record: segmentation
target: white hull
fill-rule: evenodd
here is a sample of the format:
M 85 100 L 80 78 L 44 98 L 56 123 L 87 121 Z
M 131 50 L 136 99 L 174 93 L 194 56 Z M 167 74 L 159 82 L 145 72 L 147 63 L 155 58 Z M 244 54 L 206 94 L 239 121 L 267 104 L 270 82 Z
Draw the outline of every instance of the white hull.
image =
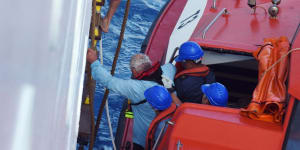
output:
M 205 9 L 206 8 L 207 0 L 188 0 L 176 24 L 175 28 L 174 28 L 169 40 L 168 49 L 166 57 L 166 61 L 165 63 L 169 62 L 176 47 L 180 47 L 181 44 L 189 40 L 197 25 L 202 16 Z M 178 53 L 178 50 L 176 54 L 175 57 Z
M 76 0 L 72 1 L 62 0 L 32 0 L 28 1 L 4 1 L 0 6 L 0 16 L 1 20 L 0 31 L 0 95 L 0 120 L 1 118 L 0 133 L 1 149 L 6 150 L 57 150 L 76 149 L 76 144 L 79 122 L 83 76 L 85 65 L 85 59 L 90 21 L 91 0 Z

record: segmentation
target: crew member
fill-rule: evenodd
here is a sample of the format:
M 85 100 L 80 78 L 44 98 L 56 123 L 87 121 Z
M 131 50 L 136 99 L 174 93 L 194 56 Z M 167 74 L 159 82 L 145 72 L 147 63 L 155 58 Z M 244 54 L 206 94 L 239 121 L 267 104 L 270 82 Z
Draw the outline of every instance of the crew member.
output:
M 202 92 L 204 93 L 202 99 L 202 104 L 210 104 L 215 106 L 219 106 L 226 107 L 228 102 L 228 92 L 226 88 L 223 84 L 217 82 L 215 83 L 209 84 L 205 84 L 201 86 Z
M 196 42 L 189 41 L 182 44 L 179 49 L 179 54 L 175 60 L 177 62 L 176 66 L 179 66 L 183 68 L 183 70 L 178 69 L 179 72 L 176 74 L 175 79 L 175 85 L 176 93 L 179 99 L 183 102 L 201 103 L 202 101 L 203 92 L 201 91 L 201 87 L 203 84 L 207 84 L 215 82 L 215 77 L 213 72 L 205 65 L 201 63 L 204 53 L 202 49 Z

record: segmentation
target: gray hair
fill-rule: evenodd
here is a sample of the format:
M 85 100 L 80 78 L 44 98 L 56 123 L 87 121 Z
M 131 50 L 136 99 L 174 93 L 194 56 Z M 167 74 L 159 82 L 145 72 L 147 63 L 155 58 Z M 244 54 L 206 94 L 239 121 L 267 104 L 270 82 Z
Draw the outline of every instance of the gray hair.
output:
M 130 67 L 135 69 L 138 73 L 140 73 L 149 69 L 152 67 L 152 63 L 148 56 L 144 54 L 140 53 L 140 54 L 133 55 L 131 58 L 130 65 Z

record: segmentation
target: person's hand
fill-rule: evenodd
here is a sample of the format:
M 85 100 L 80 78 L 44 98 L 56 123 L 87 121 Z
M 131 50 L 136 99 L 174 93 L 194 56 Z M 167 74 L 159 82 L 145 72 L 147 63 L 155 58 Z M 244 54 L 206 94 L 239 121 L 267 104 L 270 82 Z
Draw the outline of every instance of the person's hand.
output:
M 87 61 L 91 63 L 92 63 L 97 60 L 97 55 L 96 51 L 93 50 L 89 48 L 87 52 Z
M 174 91 L 172 94 L 171 92 L 171 96 L 174 103 L 178 106 L 180 106 L 182 103 L 180 99 L 179 99 L 175 93 Z

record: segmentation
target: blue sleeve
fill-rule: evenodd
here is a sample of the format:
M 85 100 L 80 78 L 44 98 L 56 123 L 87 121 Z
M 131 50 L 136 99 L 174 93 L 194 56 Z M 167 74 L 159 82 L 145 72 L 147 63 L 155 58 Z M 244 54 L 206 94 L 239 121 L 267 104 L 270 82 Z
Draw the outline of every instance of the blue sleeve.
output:
M 95 80 L 103 86 L 113 91 L 134 101 L 134 100 L 143 99 L 143 92 L 142 92 L 138 89 L 142 89 L 140 81 L 136 80 L 129 79 L 127 80 L 114 77 L 107 71 L 99 61 L 95 61 L 91 66 L 92 72 L 92 76 L 94 80 Z

